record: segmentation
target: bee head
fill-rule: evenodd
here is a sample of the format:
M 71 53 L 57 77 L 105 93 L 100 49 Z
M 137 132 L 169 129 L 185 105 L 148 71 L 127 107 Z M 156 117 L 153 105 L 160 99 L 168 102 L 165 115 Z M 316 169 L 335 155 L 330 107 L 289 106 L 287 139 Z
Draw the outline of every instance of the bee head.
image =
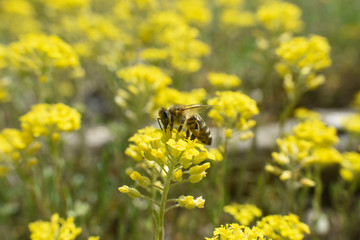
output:
M 159 118 L 157 119 L 160 120 L 163 126 L 163 127 L 165 130 L 166 131 L 168 125 L 170 120 L 170 116 L 169 111 L 162 107 L 159 111 L 158 114 Z

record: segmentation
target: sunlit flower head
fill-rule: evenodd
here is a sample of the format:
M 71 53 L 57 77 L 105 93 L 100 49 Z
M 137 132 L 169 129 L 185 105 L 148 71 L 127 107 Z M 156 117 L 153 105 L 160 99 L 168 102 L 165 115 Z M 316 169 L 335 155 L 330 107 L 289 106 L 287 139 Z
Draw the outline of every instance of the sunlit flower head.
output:
M 117 76 L 125 81 L 128 84 L 130 92 L 132 88 L 138 89 L 139 93 L 146 91 L 157 91 L 165 87 L 171 83 L 171 79 L 158 68 L 154 66 L 145 65 L 141 64 L 138 64 L 131 67 L 125 68 L 117 71 Z
M 313 142 L 319 146 L 332 146 L 338 143 L 339 139 L 337 135 L 337 131 L 335 127 L 330 126 L 326 126 L 325 123 L 320 120 L 316 119 L 314 120 L 307 120 L 300 123 L 296 126 L 294 127 L 293 131 L 296 136 L 301 139 Z
M 181 14 L 189 23 L 193 23 L 200 26 L 203 26 L 207 24 L 211 21 L 212 15 L 210 9 L 208 9 L 208 5 L 207 5 L 205 0 L 199 0 L 195 1 L 189 0 L 180 0 L 176 2 L 176 7 L 177 9 Z
M 82 232 L 82 229 L 74 224 L 74 219 L 70 217 L 66 219 L 60 218 L 58 213 L 56 213 L 51 216 L 51 221 L 43 221 L 41 220 L 33 222 L 29 224 L 30 235 L 30 239 L 33 240 L 56 239 L 60 239 L 73 240 Z
M 154 162 L 163 167 L 168 166 L 174 161 L 176 161 L 176 165 L 181 169 L 185 169 L 196 166 L 202 171 L 198 172 L 193 170 L 189 172 L 190 176 L 196 177 L 200 177 L 200 174 L 205 173 L 206 169 L 211 166 L 198 165 L 207 159 L 211 159 L 215 160 L 215 156 L 209 153 L 203 144 L 199 143 L 197 140 L 193 141 L 186 139 L 185 132 L 177 133 L 175 129 L 171 132 L 153 128 L 154 127 L 147 127 L 140 130 L 128 140 L 132 143 L 129 146 L 124 153 L 136 161 Z M 153 167 L 155 166 L 149 163 L 148 167 Z M 204 174 L 201 178 L 205 176 Z
M 344 118 L 342 123 L 345 130 L 351 133 L 355 134 L 360 135 L 360 114 L 353 114 L 349 116 L 345 118 Z
M 66 69 L 71 70 L 74 74 L 79 72 L 80 65 L 78 57 L 71 46 L 56 36 L 49 36 L 41 34 L 29 34 L 21 37 L 19 41 L 10 44 L 10 56 L 12 67 L 19 70 L 34 74 L 43 82 L 47 82 L 44 79 L 50 72 L 56 69 Z
M 250 204 L 246 204 L 242 205 L 242 204 L 233 203 L 233 204 L 225 206 L 224 208 L 224 212 L 228 213 L 234 217 L 240 224 L 248 226 L 255 218 L 255 217 L 259 217 L 262 215 L 262 211 L 254 205 Z
M 307 67 L 315 71 L 319 71 L 331 65 L 330 52 L 330 47 L 328 42 L 326 38 L 317 35 L 313 35 L 307 38 L 305 37 L 296 37 L 292 38 L 287 41 L 281 43 L 279 47 L 276 50 L 276 55 L 280 58 L 282 62 L 288 69 L 295 68 L 299 71 Z
M 238 91 L 218 91 L 216 93 L 217 97 L 208 100 L 208 104 L 215 106 L 209 112 L 208 116 L 212 118 L 218 126 L 221 126 L 227 128 L 235 128 L 241 130 L 247 130 L 255 125 L 255 121 L 250 119 L 253 116 L 258 114 L 259 110 L 257 106 L 256 101 L 252 99 L 248 96 Z
M 264 217 L 256 223 L 256 227 L 262 230 L 264 235 L 270 239 L 279 239 L 300 240 L 305 238 L 305 234 L 310 234 L 310 230 L 308 225 L 304 223 L 299 221 L 299 217 L 293 213 L 288 215 L 269 215 Z
M 241 79 L 235 75 L 226 74 L 224 73 L 210 72 L 207 77 L 211 85 L 212 85 L 221 89 L 232 89 L 239 86 L 241 83 Z
M 260 6 L 256 13 L 257 18 L 260 24 L 266 29 L 270 32 L 280 34 L 286 32 L 297 32 L 302 29 L 303 23 L 300 18 L 302 13 L 301 9 L 297 6 L 291 3 L 278 1 L 270 1 Z
M 79 129 L 81 124 L 81 117 L 80 113 L 76 110 L 62 103 L 61 103 L 51 105 L 49 104 L 41 104 L 33 105 L 31 110 L 20 118 L 21 124 L 22 129 L 26 132 L 35 137 L 43 136 L 47 136 L 50 134 L 58 132 L 68 132 L 75 131 Z
M 341 163 L 340 175 L 343 179 L 347 181 L 351 181 L 353 180 L 355 176 L 360 176 L 360 154 L 356 152 L 346 152 L 344 153 L 343 154 L 343 159 Z
M 227 27 L 234 28 L 250 27 L 255 25 L 256 21 L 255 22 L 255 17 L 253 13 L 248 11 L 242 11 L 237 9 L 229 8 L 230 9 L 225 9 L 221 14 L 221 21 L 223 25 Z
M 304 108 L 297 108 L 294 113 L 294 116 L 299 119 L 301 120 L 314 119 L 321 119 L 321 115 L 318 112 Z
M 264 240 L 268 239 L 264 234 L 262 230 L 257 227 L 254 227 L 250 228 L 246 226 L 240 225 L 234 223 L 232 224 L 226 224 L 226 226 L 222 226 L 218 228 L 215 228 L 214 232 L 213 233 L 214 236 L 211 238 L 204 238 L 207 240 L 226 240 L 230 239 L 243 240 Z

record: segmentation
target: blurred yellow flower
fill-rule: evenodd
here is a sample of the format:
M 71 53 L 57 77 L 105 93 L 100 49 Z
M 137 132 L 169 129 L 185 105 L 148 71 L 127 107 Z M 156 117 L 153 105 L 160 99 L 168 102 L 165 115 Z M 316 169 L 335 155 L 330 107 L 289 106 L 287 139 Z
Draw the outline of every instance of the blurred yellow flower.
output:
M 326 126 L 325 123 L 318 119 L 313 119 L 315 120 L 307 120 L 300 123 L 293 128 L 293 131 L 296 136 L 301 139 L 313 142 L 317 145 L 326 147 L 328 146 L 332 146 L 340 141 L 337 135 L 337 131 L 335 127 L 331 126 Z
M 286 65 L 288 69 L 294 68 L 298 68 L 299 71 L 307 67 L 314 70 L 314 71 L 318 71 L 330 66 L 331 65 L 330 52 L 330 47 L 326 38 L 317 35 L 313 35 L 308 38 L 304 37 L 296 37 L 292 38 L 287 41 L 281 43 L 279 47 L 276 50 L 277 56 L 281 59 L 282 63 Z
M 47 75 L 49 71 L 53 70 L 54 68 L 63 69 L 69 69 L 75 71 L 80 67 L 79 59 L 72 47 L 56 36 L 49 36 L 41 34 L 29 34 L 21 37 L 19 41 L 11 43 L 9 55 L 11 61 L 12 67 L 19 70 L 34 74 L 40 79 L 42 77 Z
M 208 6 L 207 2 L 204 0 L 199 0 L 195 1 L 191 0 L 180 0 L 176 2 L 176 8 L 189 24 L 193 23 L 199 26 L 203 26 L 207 24 L 211 21 L 212 16 L 211 11 L 207 8 Z
M 199 208 L 204 208 L 204 206 L 205 200 L 201 197 L 199 197 L 196 199 L 195 200 L 193 196 L 185 196 L 181 195 L 177 200 L 178 204 L 182 207 L 185 207 L 187 209 L 191 209 L 196 207 Z
M 301 107 L 296 109 L 295 108 L 294 115 L 295 117 L 301 120 L 314 119 L 321 119 L 321 115 L 318 112 Z
M 360 112 L 360 92 L 359 90 L 356 94 L 352 103 L 353 108 Z M 0 51 L 1 52 L 1 49 Z M 1 56 L 1 53 L 0 54 Z
M 265 236 L 270 239 L 278 239 L 278 240 L 282 239 L 297 240 L 304 239 L 304 234 L 310 234 L 310 230 L 308 225 L 304 223 L 299 221 L 299 217 L 295 214 L 283 215 L 285 216 L 277 215 L 269 215 L 264 217 L 259 221 L 257 222 L 256 227 L 262 230 Z
M 343 154 L 343 159 L 341 163 L 341 167 L 340 174 L 343 179 L 347 181 L 352 181 L 355 175 L 359 176 L 360 174 L 360 154 L 356 152 L 346 152 L 344 153 Z
M 238 9 L 228 8 L 230 9 L 225 9 L 221 14 L 221 21 L 224 26 L 237 28 L 235 27 L 250 27 L 254 26 L 256 22 L 254 14 L 252 12 L 239 10 Z
M 65 219 L 59 217 L 59 214 L 56 213 L 51 216 L 50 222 L 46 221 L 42 221 L 40 220 L 29 224 L 30 236 L 30 240 L 59 239 L 74 240 L 82 231 L 82 229 L 74 224 L 74 219 L 70 217 L 65 220 Z
M 51 105 L 49 104 L 41 104 L 33 105 L 31 110 L 20 118 L 21 124 L 22 129 L 26 132 L 35 137 L 43 136 L 47 136 L 51 133 L 60 132 L 69 132 L 77 130 L 80 128 L 81 121 L 81 117 L 80 113 L 76 110 L 62 103 L 61 103 Z
M 353 114 L 349 116 L 345 118 L 344 118 L 342 123 L 345 130 L 351 133 L 356 134 L 360 134 L 360 114 Z
M 247 130 L 255 125 L 255 121 L 250 119 L 253 116 L 258 114 L 259 110 L 257 106 L 256 101 L 252 99 L 246 95 L 238 91 L 218 91 L 216 93 L 217 97 L 208 100 L 208 105 L 215 105 L 215 107 L 211 109 L 208 115 L 210 117 L 215 121 L 216 125 L 220 127 L 231 128 L 235 128 L 239 130 Z
M 259 7 L 256 13 L 256 17 L 260 24 L 264 26 L 269 32 L 280 34 L 286 32 L 297 32 L 302 29 L 303 23 L 300 18 L 302 13 L 301 9 L 295 5 L 291 3 L 278 1 L 269 1 Z
M 228 213 L 234 217 L 240 224 L 244 225 L 248 225 L 256 218 L 254 217 L 258 217 L 262 216 L 262 211 L 254 205 L 250 204 L 240 204 L 234 203 L 230 205 L 226 205 L 224 208 L 224 212 Z
M 212 72 L 208 73 L 207 77 L 211 85 L 212 85 L 221 89 L 231 89 L 237 87 L 241 84 L 241 79 L 239 78 L 235 75 L 224 74 L 224 73 L 223 73 Z
M 223 225 L 220 227 L 215 229 L 213 233 L 214 236 L 211 238 L 204 238 L 207 240 L 226 240 L 230 239 L 243 240 L 264 240 L 268 239 L 264 234 L 262 230 L 257 227 L 254 227 L 250 228 L 246 226 L 240 225 L 234 223 L 232 224 L 226 224 L 225 228 Z
M 157 91 L 165 87 L 171 83 L 171 79 L 158 68 L 154 66 L 139 64 L 130 67 L 122 69 L 117 71 L 117 76 L 125 81 L 129 86 L 133 86 L 141 92 L 148 91 Z

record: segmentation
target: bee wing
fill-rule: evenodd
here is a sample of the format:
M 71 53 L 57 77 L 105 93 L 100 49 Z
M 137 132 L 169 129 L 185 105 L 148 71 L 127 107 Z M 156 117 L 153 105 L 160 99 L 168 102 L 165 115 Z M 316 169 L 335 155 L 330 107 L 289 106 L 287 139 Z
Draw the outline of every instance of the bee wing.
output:
M 216 105 L 207 105 L 195 104 L 191 104 L 193 105 L 188 105 L 184 106 L 183 111 L 194 109 L 201 109 L 214 107 Z

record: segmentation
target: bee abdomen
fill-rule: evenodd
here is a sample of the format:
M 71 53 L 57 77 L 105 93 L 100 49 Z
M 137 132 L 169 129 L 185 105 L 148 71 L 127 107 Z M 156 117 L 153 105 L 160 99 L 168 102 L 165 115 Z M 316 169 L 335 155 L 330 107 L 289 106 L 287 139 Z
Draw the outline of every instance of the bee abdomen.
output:
M 203 120 L 199 115 L 194 115 L 190 117 L 189 117 L 186 124 L 188 126 L 187 127 L 198 140 L 204 144 L 209 145 L 211 145 L 212 140 L 212 136 L 209 128 Z

